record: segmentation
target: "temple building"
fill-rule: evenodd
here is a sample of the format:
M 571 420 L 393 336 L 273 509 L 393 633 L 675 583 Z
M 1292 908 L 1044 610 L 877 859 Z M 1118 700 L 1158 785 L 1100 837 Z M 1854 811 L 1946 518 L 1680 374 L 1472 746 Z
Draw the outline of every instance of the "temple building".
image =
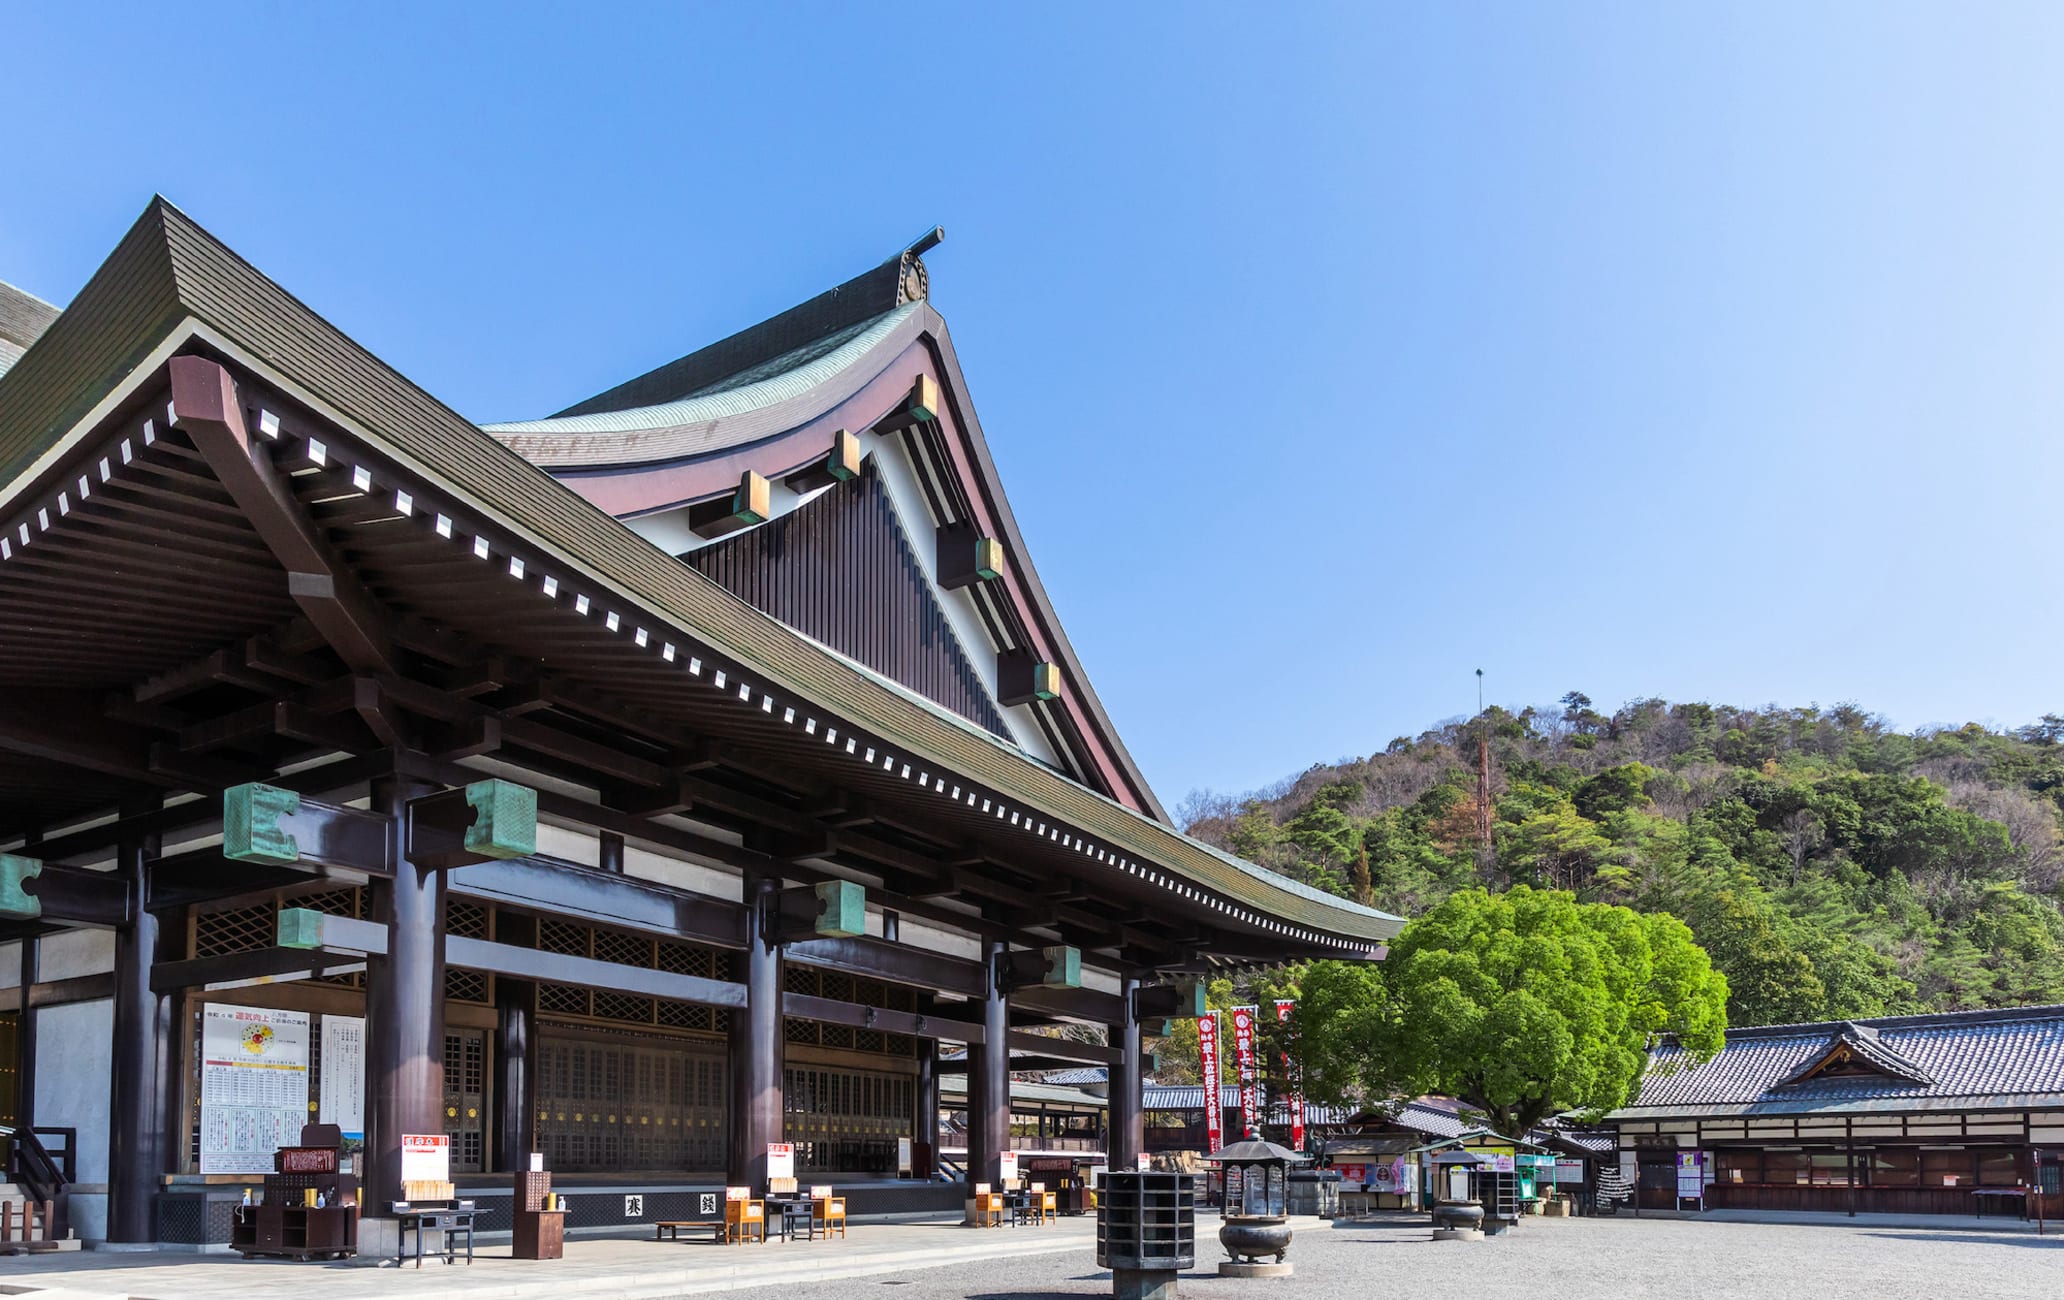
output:
M 2042 1006 L 1839 1022 L 1732 1029 L 1720 1054 L 1690 1065 L 1674 1041 L 1657 1045 L 1634 1102 L 1606 1117 L 1618 1127 L 1622 1174 L 1637 1186 L 1640 1207 L 1971 1215 L 1985 1213 L 2053 1217 L 2064 1210 L 2059 1155 L 2064 1152 L 2064 1007 Z
M 1371 960 L 1401 922 L 1263 870 L 1179 833 L 1128 753 L 1069 642 L 1006 499 L 922 259 L 937 233 L 800 306 L 539 421 L 478 427 L 403 378 L 168 204 L 156 200 L 64 310 L 0 286 L 0 964 L 0 1121 L 16 1128 L 11 1175 L 62 1190 L 73 1230 L 109 1242 L 222 1243 L 241 1192 L 312 1119 L 363 1145 L 363 1249 L 402 1194 L 404 1137 L 445 1137 L 453 1179 L 489 1208 L 535 1151 L 571 1195 L 573 1231 L 705 1215 L 710 1192 L 766 1181 L 769 1145 L 791 1142 L 799 1171 L 850 1191 L 854 1211 L 959 1206 L 963 1187 L 938 1175 L 941 1051 L 965 1052 L 965 1179 L 993 1182 L 1012 1143 L 1012 1058 L 1108 1071 L 1108 1161 L 1127 1168 L 1143 1148 L 1139 1079 L 1162 1018 L 1197 1010 L 1196 979 L 1223 965 L 1322 957 Z M 1138 635 L 1172 635 L 1162 610 Z

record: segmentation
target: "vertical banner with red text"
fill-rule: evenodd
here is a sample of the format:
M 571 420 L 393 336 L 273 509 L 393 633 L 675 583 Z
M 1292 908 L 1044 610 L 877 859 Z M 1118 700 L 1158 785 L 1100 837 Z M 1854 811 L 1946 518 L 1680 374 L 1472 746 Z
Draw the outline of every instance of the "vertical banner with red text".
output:
M 1258 1105 L 1258 1075 L 1256 1067 L 1256 1046 L 1255 1035 L 1259 1006 L 1239 1006 L 1231 1009 L 1236 1070 L 1243 1124 L 1248 1131 L 1259 1133 L 1261 1121 Z
M 1288 1102 L 1293 1150 L 1303 1151 L 1305 1144 L 1305 1107 L 1301 1089 L 1301 1068 L 1294 1053 L 1286 1049 L 1282 1054 L 1283 1077 L 1289 1092 Z M 1287 1023 L 1291 1021 L 1295 1004 L 1293 1000 L 1279 998 L 1274 1002 L 1278 1023 Z
M 1196 1019 L 1200 1051 L 1200 1072 L 1203 1085 L 1204 1111 L 1208 1144 L 1207 1153 L 1216 1152 L 1223 1144 L 1223 1128 L 1221 1083 L 1222 1075 L 1219 1013 L 1212 1011 Z

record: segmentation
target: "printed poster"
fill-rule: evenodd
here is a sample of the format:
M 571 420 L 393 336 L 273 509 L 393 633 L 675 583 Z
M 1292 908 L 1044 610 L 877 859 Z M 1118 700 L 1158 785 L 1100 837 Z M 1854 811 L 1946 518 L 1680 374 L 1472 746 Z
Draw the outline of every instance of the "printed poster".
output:
M 301 1012 L 206 1003 L 202 1031 L 200 1173 L 272 1173 L 275 1153 L 280 1147 L 297 1145 L 308 1116 L 309 1015 Z
M 362 1145 L 364 1128 L 365 1063 L 363 1018 L 327 1014 L 322 1017 L 321 1059 L 322 1065 L 319 1083 L 319 1122 L 338 1125 L 348 1146 Z

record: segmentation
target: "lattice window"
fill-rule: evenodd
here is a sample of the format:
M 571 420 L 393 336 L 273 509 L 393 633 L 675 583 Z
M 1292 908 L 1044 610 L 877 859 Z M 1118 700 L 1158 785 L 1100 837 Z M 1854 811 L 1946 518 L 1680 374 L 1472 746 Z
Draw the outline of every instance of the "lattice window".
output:
M 888 990 L 889 998 L 885 1005 L 890 1009 L 915 1013 L 917 1006 L 917 990 L 906 986 L 891 985 Z
M 887 1007 L 888 989 L 883 982 L 862 978 L 855 978 L 852 982 L 853 991 L 851 1000 L 862 1005 L 877 1007 Z
M 818 1040 L 816 1022 L 787 1016 L 783 1022 L 784 1040 L 789 1043 L 804 1044 L 815 1044 Z
M 275 906 L 268 901 L 260 904 L 199 914 L 195 919 L 195 957 L 211 957 L 259 950 L 273 946 L 276 936 Z
M 828 1048 L 852 1049 L 854 1045 L 854 1030 L 850 1026 L 830 1024 L 820 1024 L 819 1028 L 822 1045 Z
M 886 1050 L 886 1035 L 880 1030 L 858 1030 L 853 1037 L 855 1050 L 866 1052 L 880 1053 Z
M 843 972 L 833 971 L 820 971 L 821 996 L 837 1001 L 846 1002 L 855 1002 L 853 977 Z
M 657 1005 L 657 1024 L 671 1028 L 688 1030 L 709 1031 L 715 1028 L 715 1009 L 693 1004 L 661 999 Z
M 540 984 L 539 989 L 539 1005 L 541 1010 L 555 1013 L 588 1015 L 588 991 L 585 987 L 554 984 Z
M 488 939 L 488 910 L 484 905 L 467 900 L 451 899 L 446 903 L 446 934 L 473 939 Z
M 327 915 L 355 918 L 362 915 L 363 891 L 358 886 L 303 895 L 286 901 L 286 906 L 311 910 Z
M 447 999 L 471 1003 L 487 1003 L 491 1001 L 489 979 L 486 973 L 465 968 L 448 967 L 445 974 L 445 995 Z
M 650 1024 L 653 1018 L 653 999 L 649 997 L 616 993 L 597 990 L 593 996 L 593 1014 L 600 1018 Z
M 656 965 L 658 969 L 671 973 L 709 978 L 719 978 L 717 955 L 713 950 L 699 946 L 662 940 L 658 945 Z
M 645 936 L 606 929 L 596 929 L 593 940 L 593 955 L 596 959 L 617 964 L 646 968 L 650 968 L 653 962 L 653 943 Z
M 810 995 L 815 995 L 818 991 L 818 972 L 812 968 L 791 962 L 784 965 L 783 972 L 783 985 L 786 992 Z
M 585 956 L 588 952 L 588 927 L 554 920 L 542 920 L 539 927 L 539 948 L 545 951 L 563 954 Z
M 888 1054 L 900 1056 L 911 1056 L 915 1054 L 916 1041 L 911 1035 L 893 1034 L 886 1034 L 883 1050 Z

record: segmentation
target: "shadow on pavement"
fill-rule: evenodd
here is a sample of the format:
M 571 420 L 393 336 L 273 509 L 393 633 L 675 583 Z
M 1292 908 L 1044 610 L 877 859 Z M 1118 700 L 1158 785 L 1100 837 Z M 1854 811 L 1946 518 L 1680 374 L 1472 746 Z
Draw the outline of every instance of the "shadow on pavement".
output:
M 2007 1233 L 1959 1233 L 1918 1230 L 1907 1230 L 1898 1232 L 1869 1232 L 1862 1235 L 1880 1239 L 1902 1241 L 1926 1240 L 1991 1245 L 2007 1245 L 2032 1248 L 2064 1249 L 2064 1236 L 2052 1237 L 2032 1237 Z

